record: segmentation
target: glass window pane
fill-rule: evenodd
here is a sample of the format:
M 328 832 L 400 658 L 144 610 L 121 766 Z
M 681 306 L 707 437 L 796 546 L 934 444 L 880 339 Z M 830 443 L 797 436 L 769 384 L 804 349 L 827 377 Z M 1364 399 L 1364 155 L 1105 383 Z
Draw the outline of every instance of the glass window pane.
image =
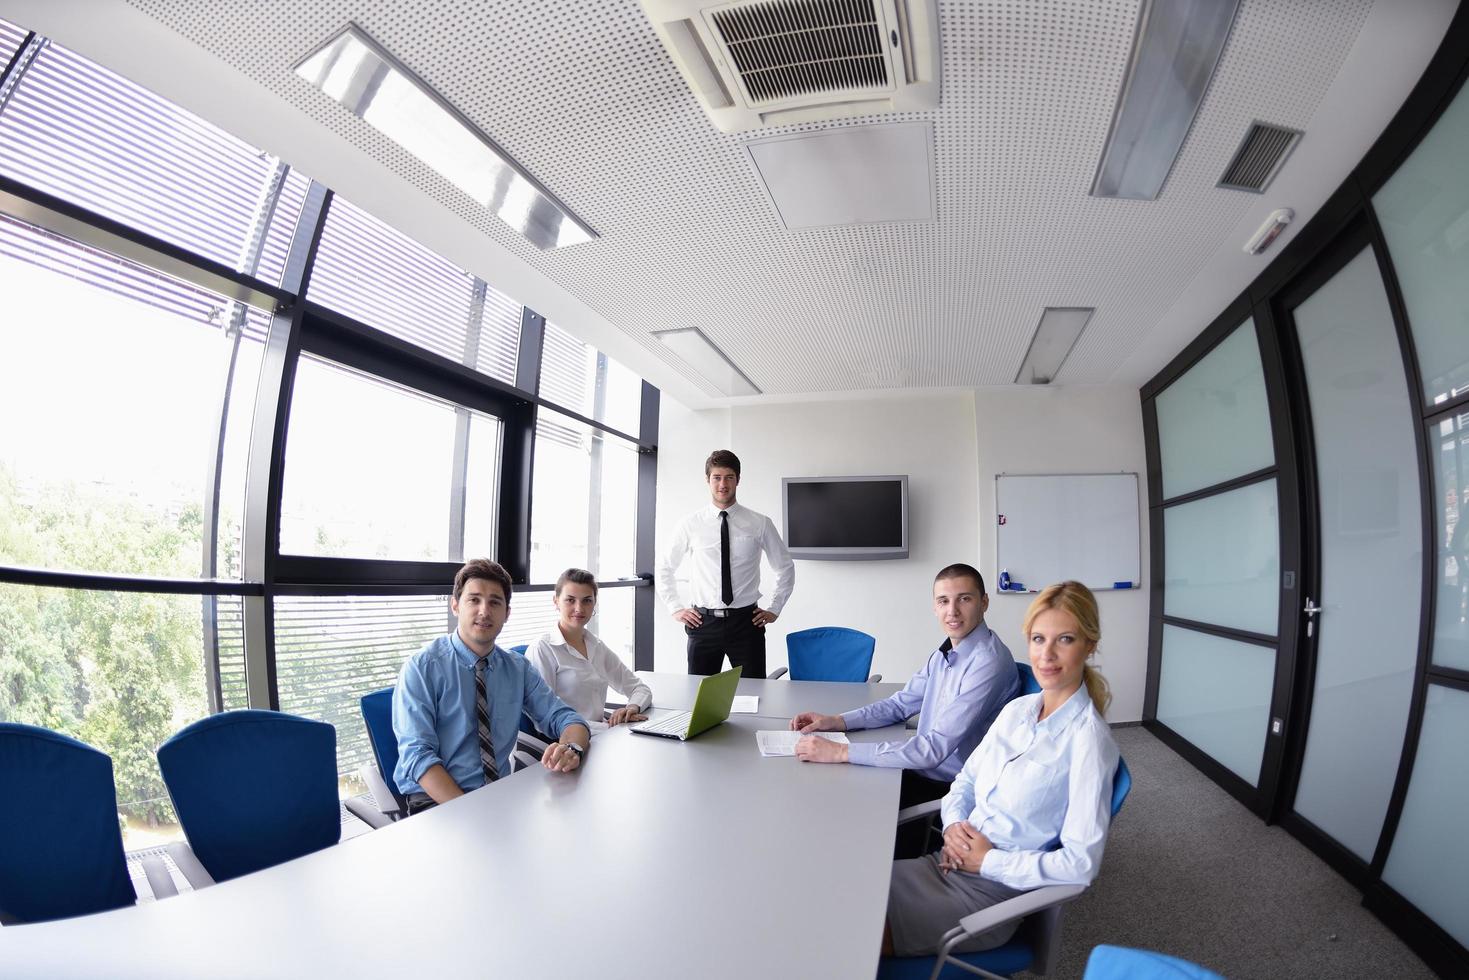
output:
M 1306 746 L 1294 806 L 1298 813 L 1365 861 L 1373 856 L 1397 772 L 1408 718 L 1420 623 L 1423 536 L 1416 425 L 1396 332 L 1375 258 L 1366 248 L 1295 310 L 1316 455 L 1320 521 L 1321 595 L 1312 596 L 1323 609 L 1316 623 L 1315 671 Z
M 542 368 L 539 393 L 544 398 L 585 417 L 594 419 L 631 436 L 639 436 L 642 380 L 638 375 L 548 321 L 545 326 Z
M 217 575 L 238 577 L 239 516 L 243 505 L 243 462 L 266 317 L 211 293 L 0 215 L 0 293 L 7 307 L 0 324 L 0 418 L 26 421 L 0 428 L 0 563 L 61 569 L 175 577 L 200 577 L 206 537 L 201 521 L 214 491 L 207 478 L 219 444 L 219 414 L 237 338 L 241 352 L 230 390 L 233 411 L 219 502 L 221 547 L 235 555 L 218 563 Z
M 0 171 L 25 183 L 241 271 L 254 268 L 255 242 L 272 215 L 270 190 L 278 175 L 278 160 L 115 74 L 55 44 L 48 44 L 30 65 L 0 116 Z M 276 219 L 291 227 L 300 208 L 297 200 L 295 214 L 281 208 Z
M 1253 319 L 1247 321 L 1156 397 L 1156 406 L 1164 497 L 1171 498 L 1274 465 L 1272 436 L 1262 368 Z
M 601 639 L 631 667 L 634 662 L 633 634 L 634 626 L 634 587 L 599 588 L 596 612 L 588 628 Z M 555 628 L 558 616 L 553 604 L 553 593 L 549 591 L 516 591 L 513 598 L 510 616 L 496 642 L 505 649 L 522 644 L 528 645 Z
M 243 625 L 243 598 L 238 596 L 204 597 L 207 612 L 209 602 L 214 602 L 221 697 L 221 710 L 235 710 L 249 707 L 245 671 Z
M 542 409 L 538 418 L 535 447 L 532 505 L 530 572 L 533 583 L 553 582 L 569 566 L 591 570 L 600 581 L 636 575 L 637 449 L 629 443 L 554 412 Z
M 498 646 L 507 650 L 516 646 L 531 644 L 554 627 L 558 618 L 554 605 L 552 591 L 515 591 L 512 598 L 511 612 L 496 642 Z
M 280 548 L 283 553 L 318 556 L 455 562 L 468 555 L 493 555 L 501 424 L 497 419 L 416 393 L 314 357 L 303 356 L 298 363 L 287 438 L 281 512 Z M 455 486 L 455 446 L 462 429 L 468 448 L 466 485 Z M 462 498 L 466 512 L 465 531 L 474 537 L 451 536 L 453 509 Z
M 630 669 L 635 668 L 634 631 L 635 625 L 635 599 L 637 587 L 616 587 L 599 589 L 596 615 L 589 628 L 618 655 Z M 619 696 L 614 692 L 609 692 L 609 700 L 619 700 Z
M 360 710 L 361 695 L 394 685 L 403 662 L 430 641 L 449 632 L 450 617 L 447 595 L 437 596 L 276 597 L 274 611 L 277 680 L 281 710 L 330 723 L 336 727 L 339 774 L 350 777 L 373 760 Z
M 1269 721 L 1269 709 L 1274 683 L 1276 650 L 1165 624 L 1163 632 L 1157 719 L 1251 784 L 1257 786 Z
M 1275 636 L 1279 610 L 1279 529 L 1276 480 L 1272 479 L 1164 509 L 1164 613 L 1179 618 Z
M 166 738 L 208 713 L 203 668 L 201 596 L 103 592 L 0 584 L 0 720 L 37 725 L 68 734 L 108 754 L 112 760 L 125 848 L 133 849 L 182 838 L 156 763 L 155 750 Z M 112 547 L 106 539 L 98 539 L 97 547 Z
M 1434 496 L 1436 520 L 1437 557 L 1435 563 L 1438 590 L 1432 659 L 1437 665 L 1469 670 L 1469 507 L 1465 497 L 1469 494 L 1469 410 L 1428 426 L 1429 443 L 1434 469 Z
M 1469 180 L 1465 179 L 1463 162 L 1469 155 L 1469 89 L 1462 89 L 1431 131 L 1376 195 L 1373 201 L 1406 305 L 1423 382 L 1425 399 L 1430 405 L 1469 389 Z
M 339 197 L 333 197 L 308 287 L 308 298 L 415 345 L 509 383 L 514 383 L 520 323 L 520 307 L 445 259 Z
M 1458 845 L 1469 817 L 1469 773 L 1464 764 L 1464 748 L 1469 745 L 1469 692 L 1430 684 L 1412 774 L 1399 823 L 1383 873 L 1383 880 L 1462 944 L 1469 945 L 1469 902 L 1465 902 L 1465 882 L 1469 880 L 1469 850 Z

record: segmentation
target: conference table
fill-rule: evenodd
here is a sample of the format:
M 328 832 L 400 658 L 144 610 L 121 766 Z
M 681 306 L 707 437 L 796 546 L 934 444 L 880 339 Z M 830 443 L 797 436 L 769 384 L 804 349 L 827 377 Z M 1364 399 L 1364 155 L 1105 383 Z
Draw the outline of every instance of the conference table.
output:
M 639 736 L 620 726 L 595 737 L 584 767 L 571 775 L 530 768 L 438 808 L 274 868 L 157 902 L 81 918 L 0 929 L 0 972 L 9 977 L 99 978 L 300 977 L 705 977 L 709 978 L 870 977 L 875 973 L 886 904 L 899 771 L 760 757 L 754 732 L 782 728 L 796 710 L 835 712 L 884 696 L 899 686 L 747 680 L 739 691 L 760 696 L 759 714 L 741 714 L 688 742 Z M 657 712 L 691 705 L 698 678 L 649 673 Z M 849 734 L 853 740 L 879 740 L 912 734 L 896 728 Z

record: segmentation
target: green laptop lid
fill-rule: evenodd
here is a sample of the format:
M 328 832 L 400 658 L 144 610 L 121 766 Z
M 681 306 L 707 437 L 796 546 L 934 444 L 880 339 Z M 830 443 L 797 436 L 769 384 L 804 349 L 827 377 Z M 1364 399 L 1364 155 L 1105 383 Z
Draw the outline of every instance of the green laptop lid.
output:
M 742 668 L 736 667 L 718 674 L 706 677 L 700 684 L 692 710 L 690 721 L 685 738 L 691 738 L 725 721 L 729 716 Z

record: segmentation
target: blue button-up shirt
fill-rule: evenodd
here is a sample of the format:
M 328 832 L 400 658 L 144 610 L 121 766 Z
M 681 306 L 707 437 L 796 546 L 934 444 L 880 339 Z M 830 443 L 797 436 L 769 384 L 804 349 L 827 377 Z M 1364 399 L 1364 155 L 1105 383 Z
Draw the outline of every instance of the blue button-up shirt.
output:
M 1023 891 L 1051 884 L 1089 884 L 1098 872 L 1111 816 L 1112 785 L 1120 756 L 1109 728 L 1095 709 L 1084 686 L 1044 720 L 1037 721 L 1042 694 L 1027 695 L 1007 704 L 944 798 L 941 807 L 945 827 L 965 819 L 994 845 L 981 862 L 980 875 Z
M 876 743 L 852 743 L 848 750 L 850 763 L 913 769 L 930 779 L 951 782 L 1005 704 L 1020 693 L 1019 674 L 1007 646 L 982 622 L 955 645 L 946 639 L 902 690 L 886 699 L 842 714 L 848 731 L 898 724 L 917 713 L 919 717 L 917 734 L 908 740 Z
M 402 794 L 424 792 L 417 780 L 435 764 L 442 764 L 461 789 L 467 791 L 484 785 L 485 777 L 479 753 L 476 714 L 475 655 L 455 632 L 433 640 L 404 664 L 393 696 L 392 719 L 400 753 L 393 777 Z M 486 664 L 486 695 L 491 717 L 491 737 L 499 773 L 508 775 L 522 712 L 530 716 L 540 730 L 558 736 L 569 724 L 587 724 L 572 708 L 561 701 L 523 657 L 494 646 Z

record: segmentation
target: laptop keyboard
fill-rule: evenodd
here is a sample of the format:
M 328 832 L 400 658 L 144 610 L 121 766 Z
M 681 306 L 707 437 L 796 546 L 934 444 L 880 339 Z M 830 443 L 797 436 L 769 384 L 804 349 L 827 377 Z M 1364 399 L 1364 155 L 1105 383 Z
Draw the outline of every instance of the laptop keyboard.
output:
M 676 713 L 656 722 L 647 722 L 637 726 L 641 731 L 672 735 L 681 735 L 687 730 L 691 717 L 691 712 L 686 711 Z

